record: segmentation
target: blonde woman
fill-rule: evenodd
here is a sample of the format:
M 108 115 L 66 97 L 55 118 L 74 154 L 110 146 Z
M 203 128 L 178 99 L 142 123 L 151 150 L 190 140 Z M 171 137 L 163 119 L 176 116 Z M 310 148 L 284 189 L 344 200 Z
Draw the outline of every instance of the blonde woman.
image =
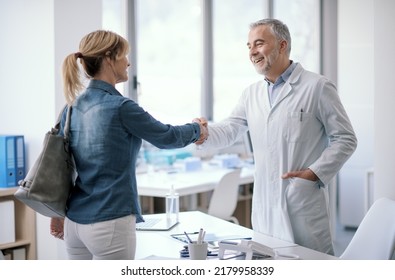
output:
M 114 32 L 99 30 L 86 35 L 81 41 L 78 52 L 68 55 L 64 60 L 63 69 L 64 94 L 68 103 L 72 105 L 70 136 L 70 147 L 75 160 L 78 176 L 69 199 L 64 225 L 62 219 L 51 219 L 51 235 L 63 239 L 63 227 L 67 252 L 69 259 L 134 259 L 136 244 L 135 224 L 142 221 L 138 197 L 135 172 L 135 163 L 143 139 L 160 148 L 166 149 L 183 147 L 194 142 L 201 143 L 207 136 L 207 128 L 196 122 L 178 126 L 164 124 L 157 120 L 132 100 L 123 96 L 116 90 L 115 84 L 129 80 L 127 69 L 130 65 L 127 57 L 129 50 L 128 41 Z M 88 86 L 84 89 L 78 62 L 81 63 L 84 73 L 90 80 Z M 62 125 L 64 125 L 65 115 L 64 111 Z

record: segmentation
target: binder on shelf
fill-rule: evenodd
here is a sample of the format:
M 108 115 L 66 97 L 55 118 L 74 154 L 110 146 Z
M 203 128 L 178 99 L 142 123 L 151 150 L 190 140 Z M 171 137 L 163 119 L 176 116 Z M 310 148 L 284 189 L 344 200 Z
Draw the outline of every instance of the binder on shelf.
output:
M 14 201 L 12 200 L 7 200 L 5 201 L 1 201 L 0 204 L 0 244 L 11 243 L 15 242 L 16 238 L 15 225 L 15 208 Z
M 24 136 L 18 135 L 20 136 L 15 136 L 15 145 L 16 151 L 15 149 L 16 155 L 15 154 L 16 160 L 16 179 L 15 186 L 17 186 L 19 181 L 24 179 L 26 174 L 25 171 L 25 153 Z
M 16 161 L 15 157 L 16 153 L 15 142 L 15 136 L 5 135 L 0 135 L 0 187 L 11 187 L 16 186 Z

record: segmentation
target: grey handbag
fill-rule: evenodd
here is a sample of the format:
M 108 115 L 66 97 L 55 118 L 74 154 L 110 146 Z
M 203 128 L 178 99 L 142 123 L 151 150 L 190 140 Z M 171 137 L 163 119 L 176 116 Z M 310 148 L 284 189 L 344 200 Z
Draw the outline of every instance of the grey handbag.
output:
M 41 152 L 33 166 L 26 175 L 25 179 L 18 182 L 19 187 L 14 196 L 28 206 L 37 212 L 45 216 L 52 217 L 65 217 L 67 199 L 74 184 L 76 172 L 73 158 L 69 148 L 69 132 L 70 124 L 71 106 L 68 106 L 67 116 L 64 131 L 64 136 L 59 135 L 61 115 L 64 110 L 60 113 L 55 127 L 46 133 L 43 144 L 43 148 Z

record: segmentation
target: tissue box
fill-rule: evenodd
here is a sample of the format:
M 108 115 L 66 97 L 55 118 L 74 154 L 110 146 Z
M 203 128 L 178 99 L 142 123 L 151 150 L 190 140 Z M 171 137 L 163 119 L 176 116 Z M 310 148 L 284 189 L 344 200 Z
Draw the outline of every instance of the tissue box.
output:
M 184 159 L 193 155 L 189 152 L 181 150 L 154 150 L 152 151 L 145 151 L 145 158 L 147 162 L 147 163 L 152 164 L 172 165 L 177 159 Z
M 184 159 L 184 170 L 188 172 L 189 171 L 196 171 L 201 169 L 202 167 L 201 159 L 197 157 L 191 157 Z
M 234 168 L 239 166 L 240 162 L 239 156 L 236 154 L 225 154 L 221 155 L 216 155 L 214 158 L 214 162 L 224 168 Z
M 0 244 L 11 243 L 15 242 L 15 214 L 14 201 L 10 200 L 8 201 L 4 201 L 0 202 Z

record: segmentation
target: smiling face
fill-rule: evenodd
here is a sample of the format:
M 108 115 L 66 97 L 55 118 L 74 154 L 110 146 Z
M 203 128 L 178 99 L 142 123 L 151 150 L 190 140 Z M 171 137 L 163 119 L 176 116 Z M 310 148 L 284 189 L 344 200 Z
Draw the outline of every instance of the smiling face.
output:
M 285 53 L 286 45 L 286 41 L 279 41 L 274 35 L 271 31 L 270 26 L 266 25 L 260 25 L 250 30 L 247 45 L 249 49 L 249 54 L 250 60 L 258 73 L 266 76 L 270 80 L 275 81 L 278 76 L 283 72 L 284 63 L 288 58 Z

